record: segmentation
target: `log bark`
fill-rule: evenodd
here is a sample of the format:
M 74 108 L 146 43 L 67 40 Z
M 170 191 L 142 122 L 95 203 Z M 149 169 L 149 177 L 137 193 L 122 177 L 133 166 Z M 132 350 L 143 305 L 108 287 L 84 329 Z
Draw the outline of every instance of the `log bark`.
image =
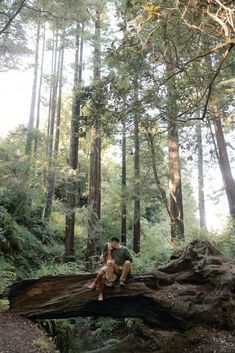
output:
M 196 325 L 207 325 L 231 330 L 235 329 L 235 261 L 223 255 L 210 243 L 204 240 L 198 239 L 191 242 L 178 257 L 171 261 L 166 265 L 148 273 L 132 274 L 124 288 L 117 287 L 105 289 L 105 298 L 102 303 L 97 300 L 97 291 L 93 291 L 87 288 L 87 284 L 94 278 L 94 274 L 63 275 L 43 277 L 39 279 L 31 279 L 15 284 L 4 294 L 8 296 L 10 303 L 10 312 L 21 314 L 28 318 L 41 319 L 64 318 L 92 316 L 97 317 L 101 316 L 122 317 L 138 317 L 160 328 L 182 331 L 187 330 Z

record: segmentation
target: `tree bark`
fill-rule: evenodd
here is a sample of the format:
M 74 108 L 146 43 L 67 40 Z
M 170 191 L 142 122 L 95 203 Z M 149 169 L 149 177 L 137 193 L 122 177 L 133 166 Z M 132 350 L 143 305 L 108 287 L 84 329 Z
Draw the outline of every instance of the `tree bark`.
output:
M 51 163 L 53 158 L 53 148 L 54 136 L 55 122 L 57 103 L 58 87 L 59 67 L 58 49 L 59 43 L 59 38 L 58 29 L 57 27 L 56 38 L 56 39 L 54 51 L 54 65 L 52 79 L 52 93 L 51 100 L 50 104 L 51 104 L 50 120 L 49 133 L 48 153 L 49 167 Z
M 29 155 L 31 154 L 33 137 L 34 128 L 35 116 L 35 111 L 36 101 L 37 89 L 38 75 L 39 55 L 40 32 L 41 25 L 39 19 L 37 26 L 36 43 L 35 56 L 34 67 L 33 84 L 32 89 L 31 102 L 29 120 L 27 137 L 26 146 L 26 154 Z
M 173 239 L 184 238 L 183 204 L 181 177 L 179 147 L 179 137 L 176 114 L 177 115 L 176 93 L 176 89 L 174 79 L 173 77 L 172 79 L 167 81 L 168 107 L 168 147 L 169 169 L 169 182 L 170 204 L 170 212 L 172 216 L 171 223 L 171 237 L 173 241 Z M 166 70 L 168 74 L 171 74 L 173 69 L 173 63 L 166 63 Z
M 134 120 L 134 221 L 133 242 L 133 249 L 135 253 L 139 253 L 140 251 L 140 231 L 141 227 L 140 222 L 140 152 L 139 131 L 139 125 L 138 114 L 135 113 Z
M 91 139 L 90 162 L 90 173 L 89 196 L 89 201 L 91 208 L 90 215 L 88 223 L 88 239 L 86 255 L 87 260 L 96 253 L 99 236 L 98 222 L 99 222 L 101 210 L 101 119 L 100 112 L 97 110 L 93 125 L 91 129 Z M 95 26 L 95 36 L 94 59 L 94 70 L 93 79 L 94 83 L 100 80 L 101 76 L 101 12 L 99 8 L 96 9 Z
M 178 131 L 178 127 L 173 123 L 169 126 L 168 135 L 169 162 L 169 180 L 170 202 L 170 206 L 171 214 L 173 217 L 171 224 L 171 239 L 185 238 L 184 237 L 183 209 L 182 190 L 181 182 L 180 163 L 179 150 Z
M 225 190 L 227 197 L 229 207 L 230 215 L 235 219 L 235 182 L 233 178 L 230 164 L 227 151 L 225 139 L 221 121 L 219 103 L 215 97 L 211 102 L 210 106 L 212 111 L 212 119 L 214 127 L 217 144 L 218 150 L 218 160 Z
M 45 25 L 44 23 L 43 32 L 43 37 L 42 42 L 43 42 L 42 46 L 41 63 L 40 76 L 38 92 L 37 108 L 36 127 L 36 133 L 37 133 L 35 137 L 34 152 L 35 159 L 37 158 L 38 140 L 39 129 L 40 121 L 40 116 L 41 98 L 41 93 L 43 77 L 44 63 L 45 50 L 46 34 L 46 30 Z
M 61 40 L 61 45 L 59 58 L 58 81 L 59 79 L 58 86 L 58 98 L 56 116 L 56 130 L 55 135 L 54 154 L 54 158 L 57 159 L 59 150 L 60 133 L 61 119 L 62 98 L 63 78 L 64 55 L 64 33 Z
M 10 311 L 35 319 L 68 318 L 82 316 L 108 316 L 121 318 L 138 317 L 163 329 L 182 331 L 199 325 L 206 325 L 212 328 L 218 327 L 233 331 L 235 327 L 235 297 L 234 293 L 235 281 L 235 261 L 224 256 L 210 242 L 200 239 L 195 239 L 176 258 L 165 265 L 149 273 L 134 274 L 128 278 L 126 286 L 122 289 L 118 286 L 113 288 L 105 288 L 105 297 L 102 303 L 97 300 L 97 292 L 87 288 L 87 284 L 94 278 L 95 274 L 49 276 L 38 279 L 30 279 L 13 285 L 4 295 L 8 295 L 10 302 Z
M 199 211 L 200 227 L 203 229 L 207 229 L 206 222 L 205 200 L 204 193 L 204 175 L 203 171 L 204 167 L 203 158 L 203 151 L 202 138 L 201 121 L 198 121 L 196 127 L 196 133 L 198 148 L 198 193 Z
M 122 174 L 121 183 L 122 187 L 121 192 L 121 242 L 125 245 L 126 245 L 127 237 L 127 216 L 126 195 L 126 123 L 124 118 L 122 121 Z
M 58 85 L 58 81 L 60 66 L 60 58 L 58 58 L 58 30 L 57 28 L 56 39 L 54 59 L 54 72 L 52 77 L 53 81 L 52 86 L 51 107 L 50 122 L 49 132 L 48 147 L 48 167 L 47 186 L 46 205 L 45 203 L 44 218 L 49 220 L 51 213 L 53 198 L 54 194 L 55 180 L 55 174 L 53 162 L 54 156 L 53 142 L 55 137 L 54 135 L 55 125 L 55 121 L 57 105 Z
M 160 195 L 161 200 L 164 205 L 169 217 L 171 221 L 172 223 L 174 218 L 174 217 L 171 213 L 171 209 L 169 203 L 166 193 L 166 192 L 162 185 L 158 175 L 156 160 L 156 153 L 155 149 L 154 140 L 153 136 L 151 132 L 147 130 L 147 137 L 150 150 L 151 154 L 152 163 L 152 167 L 154 176 L 155 183 L 157 188 L 159 189 Z
M 48 110 L 47 129 L 46 149 L 46 157 L 48 157 L 49 149 L 50 130 L 51 113 L 52 101 L 52 94 L 54 82 L 53 76 L 54 74 L 54 64 L 56 57 L 56 52 L 55 47 L 57 42 L 55 40 L 55 32 L 53 29 L 53 37 L 52 42 L 53 40 L 53 45 L 51 57 L 51 64 L 50 83 L 50 90 L 49 97 Z
M 70 142 L 70 146 L 69 165 L 74 172 L 73 176 L 69 177 L 68 183 L 67 194 L 67 210 L 65 220 L 66 225 L 65 228 L 65 261 L 69 261 L 73 254 L 74 248 L 74 241 L 75 219 L 75 211 L 77 199 L 78 187 L 78 182 L 76 174 L 78 167 L 78 157 L 79 135 L 80 102 L 78 96 L 79 89 L 81 85 L 82 79 L 82 71 L 79 70 L 82 64 L 82 54 L 81 49 L 83 45 L 83 38 L 81 35 L 81 46 L 80 43 L 80 36 L 79 32 L 80 28 L 80 23 L 77 24 L 76 45 L 75 57 L 74 70 L 74 84 L 73 93 L 72 114 L 71 119 Z M 79 47 L 80 49 L 80 61 L 79 58 Z

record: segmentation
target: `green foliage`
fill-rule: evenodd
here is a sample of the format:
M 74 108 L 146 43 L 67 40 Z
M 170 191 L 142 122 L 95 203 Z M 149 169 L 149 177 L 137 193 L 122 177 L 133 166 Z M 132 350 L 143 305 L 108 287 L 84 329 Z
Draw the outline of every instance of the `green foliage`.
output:
M 51 347 L 52 349 L 52 344 L 49 340 L 49 338 L 42 336 L 36 339 L 32 342 L 32 346 L 36 349 L 41 349 L 39 350 L 43 352 L 47 352 Z
M 50 262 L 52 263 L 45 262 L 41 263 L 41 265 L 39 269 L 34 271 L 35 272 L 31 272 L 31 276 L 37 278 L 50 275 L 70 274 L 74 274 L 85 273 L 84 264 L 82 261 L 77 261 L 75 262 L 62 263 Z
M 13 217 L 18 222 L 33 229 L 36 233 L 40 232 L 39 228 L 35 222 L 38 218 L 38 225 L 42 225 L 40 220 L 41 216 L 43 201 L 43 188 L 36 175 L 31 170 L 31 162 L 23 154 L 19 147 L 18 137 L 11 140 L 7 140 L 8 144 L 0 146 L 0 171 L 1 175 L 0 184 L 0 206 L 3 206 Z M 19 132 L 22 136 L 23 131 L 20 129 L 15 132 Z
M 190 234 L 187 234 L 185 240 L 178 242 L 174 245 L 172 254 L 176 254 L 184 248 L 191 241 L 195 239 L 201 238 L 202 239 L 207 240 L 215 245 L 224 255 L 235 258 L 235 248 L 234 225 L 234 220 L 228 218 L 228 222 L 226 228 L 222 231 L 218 232 L 210 232 L 205 229 L 200 228 L 196 227 L 191 229 Z
M 161 225 L 157 224 L 149 224 L 146 220 L 142 220 L 142 230 L 141 249 L 140 254 L 136 255 L 133 254 L 134 259 L 133 266 L 133 272 L 143 272 L 151 270 L 155 267 L 157 267 L 167 262 L 172 254 L 173 248 L 170 242 L 169 231 L 169 225 L 161 223 Z
M 231 217 L 228 221 L 226 228 L 223 230 L 215 240 L 218 247 L 225 255 L 235 258 L 235 222 Z
M 110 317 L 100 317 L 96 322 L 97 329 L 96 332 L 96 336 L 99 337 L 103 337 L 101 336 L 112 334 L 114 331 L 119 329 L 123 327 L 124 323 L 124 319 L 114 319 Z
M 0 300 L 0 312 L 3 312 L 9 309 L 9 301 L 7 300 Z
M 0 255 L 0 279 L 1 277 L 0 286 L 0 294 L 2 294 L 5 288 L 14 282 L 16 278 L 16 274 L 15 271 L 16 271 L 15 267 L 13 263 L 13 259 L 9 258 L 10 257 L 5 257 L 2 255 Z
M 16 231 L 16 225 L 10 214 L 1 206 L 0 207 L 0 251 L 9 255 L 13 255 L 18 252 L 19 252 L 20 248 L 20 239 Z

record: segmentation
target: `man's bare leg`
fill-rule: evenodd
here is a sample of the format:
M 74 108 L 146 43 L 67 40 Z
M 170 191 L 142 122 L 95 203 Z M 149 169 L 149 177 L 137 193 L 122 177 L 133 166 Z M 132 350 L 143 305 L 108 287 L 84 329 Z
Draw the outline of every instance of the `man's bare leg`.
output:
M 127 260 L 123 265 L 122 272 L 120 279 L 120 285 L 123 286 L 124 286 L 128 275 L 131 271 L 131 265 L 130 261 Z
M 114 262 L 112 260 L 108 260 L 107 263 L 107 269 L 106 276 L 108 281 L 111 287 L 112 285 L 113 287 L 116 277 L 114 271 Z

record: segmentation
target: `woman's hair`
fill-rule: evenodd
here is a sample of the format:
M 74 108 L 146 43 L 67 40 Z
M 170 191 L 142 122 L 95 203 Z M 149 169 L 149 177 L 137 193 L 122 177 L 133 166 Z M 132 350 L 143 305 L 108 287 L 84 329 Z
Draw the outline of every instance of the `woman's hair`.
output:
M 104 260 L 106 260 L 108 255 L 108 243 L 106 243 L 103 248 L 103 254 Z

